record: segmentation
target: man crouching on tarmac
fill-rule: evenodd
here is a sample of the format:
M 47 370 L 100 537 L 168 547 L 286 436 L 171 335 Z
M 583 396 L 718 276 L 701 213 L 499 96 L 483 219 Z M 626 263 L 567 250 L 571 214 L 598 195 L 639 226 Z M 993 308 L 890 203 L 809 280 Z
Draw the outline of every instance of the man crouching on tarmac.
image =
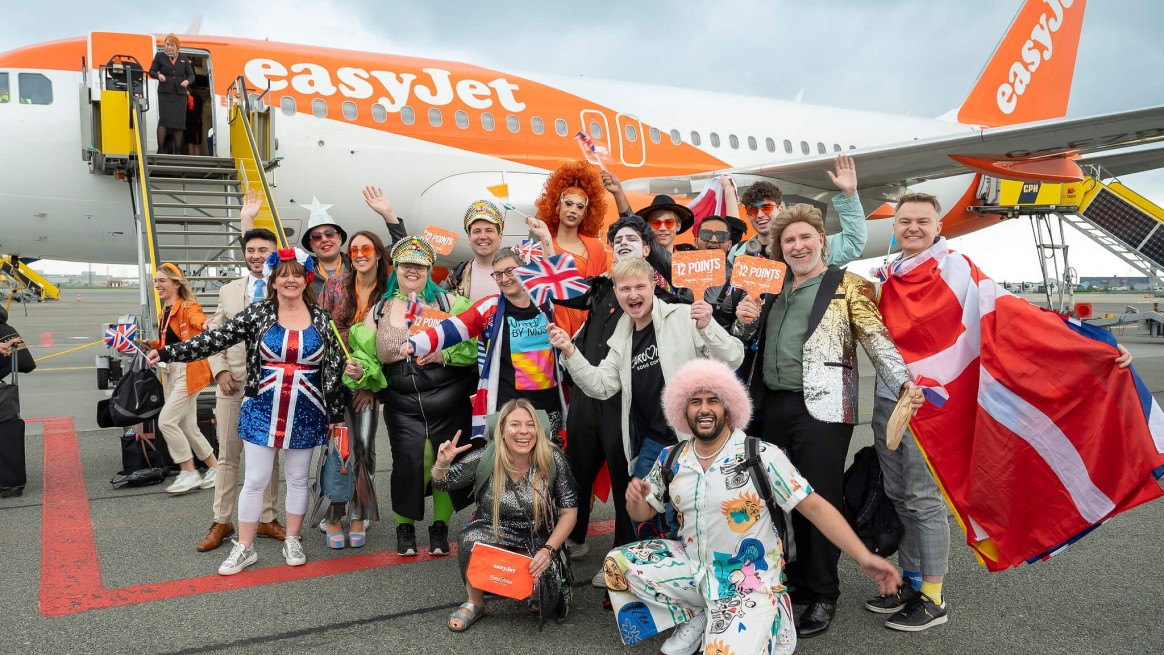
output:
M 717 361 L 698 359 L 685 364 L 665 388 L 662 401 L 666 419 L 677 434 L 694 436 L 662 452 L 645 480 L 631 479 L 627 492 L 627 510 L 633 521 L 646 521 L 664 509 L 668 496 L 675 509 L 679 526 L 679 541 L 656 539 L 632 543 L 612 550 L 605 560 L 606 579 L 623 643 L 630 645 L 678 625 L 660 649 L 664 655 L 692 655 L 704 644 L 708 655 L 793 652 L 796 644 L 796 627 L 783 579 L 783 545 L 763 496 L 768 496 L 785 512 L 797 509 L 890 594 L 902 581 L 894 565 L 866 549 L 834 506 L 819 497 L 778 448 L 747 436 L 743 431 L 751 416 L 750 397 L 731 369 Z M 676 457 L 668 458 L 671 448 L 683 449 Z M 749 461 L 748 450 L 758 455 L 758 461 Z M 670 461 L 671 474 L 664 476 L 664 466 Z

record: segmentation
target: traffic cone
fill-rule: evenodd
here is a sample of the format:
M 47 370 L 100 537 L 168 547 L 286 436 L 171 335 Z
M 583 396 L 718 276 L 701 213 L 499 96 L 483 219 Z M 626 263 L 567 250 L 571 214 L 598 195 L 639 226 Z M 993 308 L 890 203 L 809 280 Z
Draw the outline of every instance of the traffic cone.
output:
M 76 300 L 76 302 L 82 302 L 81 296 L 82 295 L 78 294 Z
M 46 332 L 42 332 L 40 346 L 43 347 L 51 347 L 55 346 L 55 341 L 52 332 L 44 331 Z

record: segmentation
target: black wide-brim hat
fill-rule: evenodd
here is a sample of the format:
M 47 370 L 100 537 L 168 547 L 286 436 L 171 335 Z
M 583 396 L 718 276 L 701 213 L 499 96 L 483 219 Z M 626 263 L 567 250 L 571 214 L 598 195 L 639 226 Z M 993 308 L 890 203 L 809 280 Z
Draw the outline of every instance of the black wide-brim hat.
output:
M 657 195 L 647 207 L 637 210 L 635 213 L 649 223 L 649 215 L 654 212 L 662 210 L 668 210 L 673 212 L 679 218 L 680 224 L 677 234 L 681 234 L 691 229 L 694 223 L 694 216 L 691 210 L 684 206 L 675 202 L 669 195 Z

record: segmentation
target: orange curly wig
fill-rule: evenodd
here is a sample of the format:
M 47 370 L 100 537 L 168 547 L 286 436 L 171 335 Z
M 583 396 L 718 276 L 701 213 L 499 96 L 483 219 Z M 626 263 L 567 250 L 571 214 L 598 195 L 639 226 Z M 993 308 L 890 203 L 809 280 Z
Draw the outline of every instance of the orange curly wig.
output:
M 606 212 L 606 191 L 602 184 L 599 169 L 585 161 L 580 160 L 565 163 L 554 171 L 548 179 L 542 195 L 537 199 L 536 204 L 538 217 L 545 221 L 551 232 L 556 236 L 559 222 L 558 205 L 563 191 L 571 187 L 580 187 L 585 193 L 588 200 L 586 215 L 579 227 L 579 233 L 592 238 L 598 238 L 602 228 Z

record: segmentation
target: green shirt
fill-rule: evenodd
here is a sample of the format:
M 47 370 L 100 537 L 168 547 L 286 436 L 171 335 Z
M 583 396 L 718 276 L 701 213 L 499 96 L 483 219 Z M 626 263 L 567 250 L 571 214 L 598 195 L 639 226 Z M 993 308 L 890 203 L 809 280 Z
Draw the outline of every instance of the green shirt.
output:
M 803 391 L 803 349 L 807 337 L 809 316 L 825 271 L 819 275 L 806 281 L 792 291 L 792 277 L 786 278 L 785 290 L 774 300 L 765 325 L 765 347 L 763 365 L 764 382 L 768 388 L 775 390 Z

